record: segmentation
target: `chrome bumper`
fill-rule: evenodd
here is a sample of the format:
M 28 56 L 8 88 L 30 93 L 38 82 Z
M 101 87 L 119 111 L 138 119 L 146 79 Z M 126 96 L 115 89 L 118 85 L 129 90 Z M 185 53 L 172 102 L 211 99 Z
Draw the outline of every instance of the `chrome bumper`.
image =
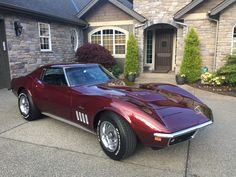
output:
M 212 124 L 214 122 L 210 121 L 207 121 L 209 122 L 206 122 L 202 124 L 189 128 L 173 133 L 169 134 L 161 133 L 154 133 L 154 137 L 167 138 L 172 138 L 176 137 L 192 132 L 197 131 L 201 128 L 205 127 Z

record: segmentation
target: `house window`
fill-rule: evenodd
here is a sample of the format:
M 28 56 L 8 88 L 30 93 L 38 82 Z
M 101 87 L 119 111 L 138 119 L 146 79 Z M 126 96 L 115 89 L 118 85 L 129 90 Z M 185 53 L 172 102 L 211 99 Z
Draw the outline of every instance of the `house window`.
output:
M 76 51 L 78 47 L 78 42 L 79 44 L 78 39 L 78 34 L 76 30 L 77 29 L 72 29 L 71 32 L 71 42 L 73 50 Z
M 46 23 L 39 23 L 39 31 L 40 43 L 40 47 L 41 51 L 51 51 L 51 38 L 50 29 L 50 25 Z
M 111 52 L 111 54 L 112 54 L 117 57 L 121 56 L 121 57 L 125 55 L 126 51 L 126 44 L 127 36 L 128 32 L 122 31 L 124 30 L 109 28 L 105 28 L 107 29 L 100 29 L 95 31 L 90 34 L 90 42 L 94 44 L 98 44 L 103 46 Z
M 234 28 L 233 37 L 233 41 L 232 54 L 235 55 L 236 55 L 236 25 Z
M 146 41 L 147 39 L 146 44 L 146 51 L 147 49 L 146 54 L 146 62 L 147 64 L 151 64 L 152 62 L 152 55 L 153 49 L 152 51 L 153 45 L 152 46 L 153 40 L 153 32 L 150 30 L 147 31 L 147 36 Z

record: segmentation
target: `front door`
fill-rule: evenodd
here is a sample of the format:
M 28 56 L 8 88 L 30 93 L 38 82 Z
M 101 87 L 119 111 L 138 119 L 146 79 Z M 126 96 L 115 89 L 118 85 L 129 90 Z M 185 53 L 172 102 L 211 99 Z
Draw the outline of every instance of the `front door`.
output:
M 155 68 L 156 72 L 167 72 L 171 70 L 172 68 L 172 62 L 173 38 L 173 30 L 169 29 L 159 29 L 161 30 L 156 30 L 156 41 L 155 60 Z
M 0 19 L 0 89 L 3 88 L 9 88 L 10 86 L 10 74 L 9 65 L 7 49 L 6 38 L 5 28 L 4 21 Z

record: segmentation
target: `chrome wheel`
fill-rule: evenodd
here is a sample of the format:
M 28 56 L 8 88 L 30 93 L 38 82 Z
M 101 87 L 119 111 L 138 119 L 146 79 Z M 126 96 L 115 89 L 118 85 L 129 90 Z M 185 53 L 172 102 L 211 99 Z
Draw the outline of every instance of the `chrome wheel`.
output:
M 101 124 L 100 129 L 100 136 L 102 143 L 109 152 L 113 152 L 117 149 L 119 141 L 118 138 L 118 134 L 115 128 L 111 123 L 107 121 L 103 121 Z
M 29 113 L 30 107 L 28 99 L 26 95 L 24 94 L 23 93 L 20 97 L 19 104 L 20 110 L 24 115 L 28 115 Z

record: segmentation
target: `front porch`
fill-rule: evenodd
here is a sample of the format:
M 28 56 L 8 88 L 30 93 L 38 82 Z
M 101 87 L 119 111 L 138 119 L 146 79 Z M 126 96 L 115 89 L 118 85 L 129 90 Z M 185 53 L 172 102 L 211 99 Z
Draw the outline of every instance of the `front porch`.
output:
M 175 74 L 174 72 L 170 72 L 168 73 L 143 73 L 136 79 L 136 83 L 163 83 L 176 84 L 175 78 Z
M 144 53 L 143 70 L 144 72 L 165 73 L 172 72 L 175 70 L 176 58 L 176 52 L 177 28 L 174 26 L 170 24 L 158 23 L 160 24 L 155 24 L 148 27 L 144 30 Z

